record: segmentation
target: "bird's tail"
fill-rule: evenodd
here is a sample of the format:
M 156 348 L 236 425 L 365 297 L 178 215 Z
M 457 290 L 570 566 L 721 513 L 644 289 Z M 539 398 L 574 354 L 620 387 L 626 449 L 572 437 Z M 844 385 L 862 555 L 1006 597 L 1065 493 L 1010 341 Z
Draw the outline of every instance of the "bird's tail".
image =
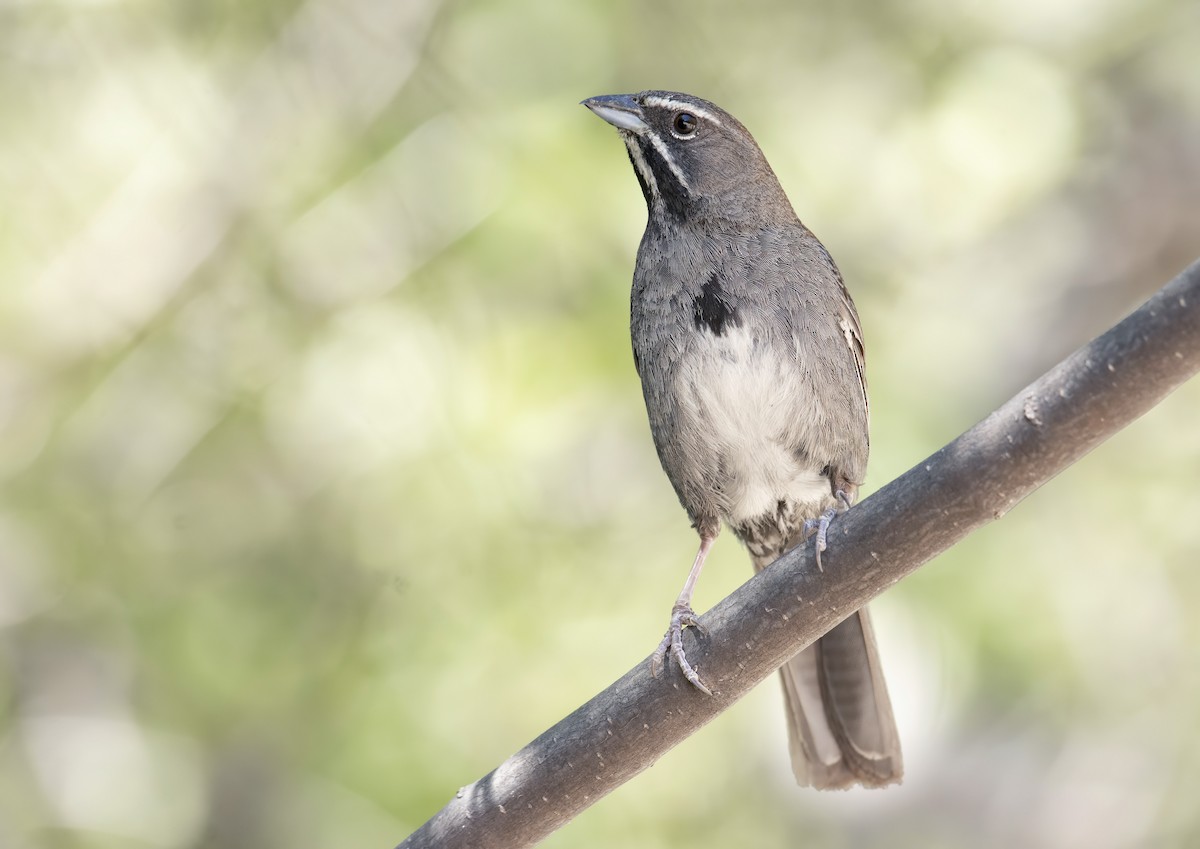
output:
M 899 740 L 868 611 L 864 606 L 780 668 L 788 723 L 792 769 L 798 783 L 821 789 L 844 789 L 859 784 L 870 789 L 901 782 L 903 767 Z M 754 557 L 756 571 L 768 565 Z

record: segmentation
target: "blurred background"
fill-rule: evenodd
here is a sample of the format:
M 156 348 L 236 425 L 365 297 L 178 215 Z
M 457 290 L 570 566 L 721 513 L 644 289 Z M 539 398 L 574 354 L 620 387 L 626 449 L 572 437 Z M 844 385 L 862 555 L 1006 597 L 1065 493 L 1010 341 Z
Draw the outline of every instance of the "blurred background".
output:
M 619 139 L 577 102 L 592 95 L 668 87 L 725 105 L 754 132 L 802 217 L 840 262 L 865 324 L 874 424 L 868 493 L 937 449 L 1137 304 L 1200 254 L 1200 5 L 1186 0 L 751 2 L 284 0 L 197 2 L 0 0 L 0 772 L 0 847 L 392 847 L 452 796 L 646 656 L 661 635 L 696 542 L 652 450 L 628 342 L 628 288 L 645 206 Z M 771 682 L 548 840 L 546 846 L 1182 847 L 1200 844 L 1200 437 L 1200 386 L 1195 381 L 1025 503 L 885 595 L 874 610 L 907 758 L 905 785 L 886 792 L 813 793 L 791 783 L 778 685 Z M 731 537 L 719 543 L 696 596 L 701 611 L 751 576 L 746 556 Z

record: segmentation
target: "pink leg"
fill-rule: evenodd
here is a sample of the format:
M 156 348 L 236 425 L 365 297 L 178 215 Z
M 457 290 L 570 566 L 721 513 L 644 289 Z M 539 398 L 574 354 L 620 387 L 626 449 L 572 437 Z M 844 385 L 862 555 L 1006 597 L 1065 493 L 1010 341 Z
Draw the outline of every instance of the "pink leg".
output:
M 705 633 L 690 604 L 696 584 L 707 556 L 716 538 L 715 532 L 712 536 L 702 536 L 700 547 L 684 585 L 673 607 L 669 629 L 653 655 L 651 662 L 651 672 L 657 678 L 661 673 L 663 664 L 668 655 L 674 656 L 687 680 L 707 695 L 711 695 L 711 691 L 701 680 L 695 669 L 686 659 L 682 643 L 682 632 L 684 627 L 694 627 L 702 633 Z

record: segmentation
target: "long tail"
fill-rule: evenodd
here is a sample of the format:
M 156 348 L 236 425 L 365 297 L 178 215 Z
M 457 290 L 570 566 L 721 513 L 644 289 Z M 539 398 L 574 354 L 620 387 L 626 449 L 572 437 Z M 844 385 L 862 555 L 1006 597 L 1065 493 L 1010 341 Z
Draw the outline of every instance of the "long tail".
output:
M 868 611 L 865 606 L 780 668 L 786 705 L 792 770 L 798 783 L 821 789 L 844 789 L 859 784 L 870 789 L 901 782 L 903 767 L 899 740 Z M 754 557 L 756 571 L 767 566 Z

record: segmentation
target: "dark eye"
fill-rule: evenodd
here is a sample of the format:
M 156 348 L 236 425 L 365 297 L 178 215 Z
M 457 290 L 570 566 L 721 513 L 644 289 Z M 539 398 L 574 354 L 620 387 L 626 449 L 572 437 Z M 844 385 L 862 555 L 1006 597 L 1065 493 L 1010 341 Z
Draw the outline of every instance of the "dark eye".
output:
M 674 116 L 673 123 L 674 130 L 681 136 L 689 136 L 696 132 L 698 125 L 698 121 L 696 117 L 690 113 L 686 112 L 679 112 Z

